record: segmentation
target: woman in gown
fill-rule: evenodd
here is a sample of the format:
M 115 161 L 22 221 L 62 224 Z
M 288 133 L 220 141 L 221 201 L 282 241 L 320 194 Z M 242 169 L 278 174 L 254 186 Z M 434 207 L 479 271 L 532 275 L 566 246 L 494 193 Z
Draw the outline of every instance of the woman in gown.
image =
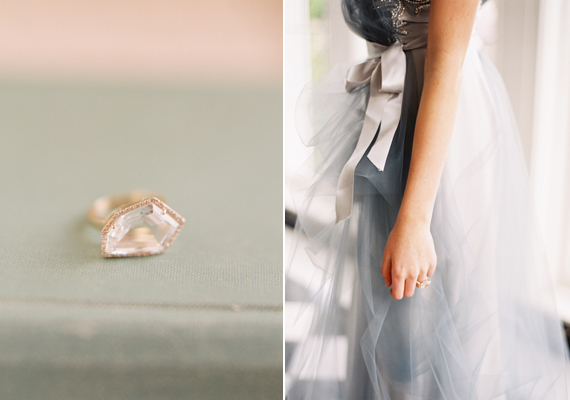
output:
M 533 208 L 524 159 L 505 88 L 494 66 L 479 53 L 480 40 L 473 32 L 480 0 L 365 0 L 342 0 L 345 19 L 351 28 L 367 41 L 370 59 L 360 65 L 338 69 L 306 88 L 298 103 L 298 128 L 305 143 L 315 148 L 315 155 L 291 187 L 297 213 L 296 237 L 307 244 L 293 248 L 290 264 L 294 266 L 299 251 L 308 254 L 316 268 L 300 312 L 312 315 L 311 329 L 295 350 L 287 369 L 287 395 L 289 399 L 567 399 L 566 365 L 568 357 Z M 429 279 L 432 284 L 421 289 L 417 286 Z

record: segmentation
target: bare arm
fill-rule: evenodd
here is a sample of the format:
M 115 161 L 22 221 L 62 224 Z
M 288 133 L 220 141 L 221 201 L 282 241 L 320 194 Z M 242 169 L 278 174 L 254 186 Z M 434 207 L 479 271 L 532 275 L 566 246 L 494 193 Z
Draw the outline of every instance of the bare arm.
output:
M 441 175 L 454 124 L 461 79 L 461 71 L 472 30 L 479 0 L 431 0 L 430 17 L 424 75 L 424 84 L 417 116 L 412 149 L 410 168 L 403 199 L 396 223 L 389 237 L 384 255 L 382 270 L 387 286 L 392 286 L 392 296 L 396 299 L 401 299 L 404 295 L 410 297 L 414 294 L 416 280 L 421 281 L 434 274 L 436 263 L 436 256 L 430 230 L 431 218 Z

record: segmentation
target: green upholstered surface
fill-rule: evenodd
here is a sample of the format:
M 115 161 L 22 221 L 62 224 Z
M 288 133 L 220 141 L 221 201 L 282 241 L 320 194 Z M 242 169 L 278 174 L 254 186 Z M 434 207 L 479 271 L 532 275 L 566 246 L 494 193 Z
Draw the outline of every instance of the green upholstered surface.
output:
M 281 397 L 282 215 L 282 100 L 280 88 L 217 87 L 145 87 L 109 85 L 2 83 L 0 92 L 0 398 L 82 399 L 275 398 Z M 147 189 L 165 194 L 169 205 L 187 220 L 173 245 L 162 255 L 142 258 L 104 259 L 100 256 L 99 233 L 86 222 L 85 211 L 96 197 L 136 189 Z

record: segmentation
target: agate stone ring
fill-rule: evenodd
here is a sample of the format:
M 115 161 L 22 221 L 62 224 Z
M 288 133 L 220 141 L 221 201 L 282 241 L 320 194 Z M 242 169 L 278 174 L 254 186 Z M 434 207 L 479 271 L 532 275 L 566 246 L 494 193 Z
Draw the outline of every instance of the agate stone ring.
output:
M 423 282 L 416 281 L 416 287 L 420 288 L 424 288 L 428 286 L 432 282 L 428 279 L 423 280 L 425 281 L 421 281 Z
M 167 205 L 163 197 L 155 193 L 144 191 L 134 191 L 114 196 L 104 196 L 96 199 L 88 211 L 87 216 L 92 225 L 101 230 L 101 249 L 104 257 L 129 257 L 154 255 L 163 253 L 175 239 L 185 221 L 182 217 Z

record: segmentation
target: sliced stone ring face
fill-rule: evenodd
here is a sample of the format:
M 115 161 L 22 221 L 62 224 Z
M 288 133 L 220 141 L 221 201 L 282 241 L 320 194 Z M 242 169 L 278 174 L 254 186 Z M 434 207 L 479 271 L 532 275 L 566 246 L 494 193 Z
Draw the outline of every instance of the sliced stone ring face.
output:
M 160 254 L 164 252 L 176 237 L 185 221 L 181 216 L 157 198 L 151 198 L 123 208 L 109 218 L 102 230 L 101 237 L 102 254 L 106 257 L 128 257 Z

